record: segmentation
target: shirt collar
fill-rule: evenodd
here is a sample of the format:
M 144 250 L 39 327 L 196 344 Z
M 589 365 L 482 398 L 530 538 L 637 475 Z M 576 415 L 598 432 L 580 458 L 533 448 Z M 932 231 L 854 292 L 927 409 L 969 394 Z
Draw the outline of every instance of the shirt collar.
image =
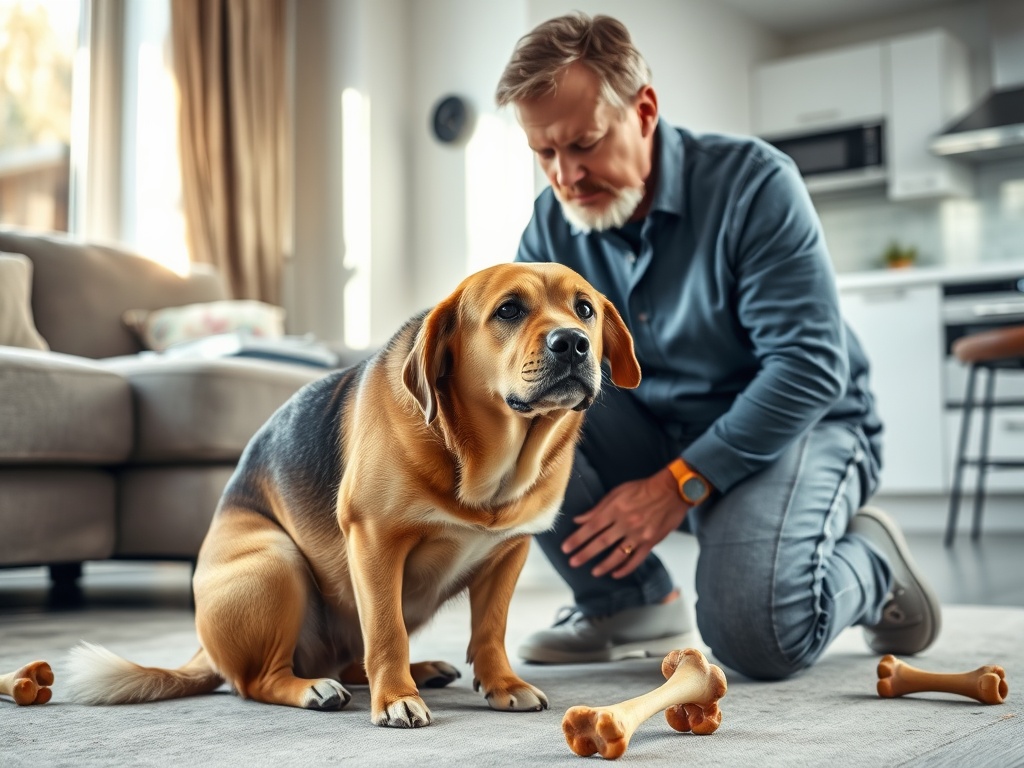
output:
M 682 137 L 678 131 L 667 125 L 659 118 L 656 129 L 654 151 L 658 175 L 657 185 L 650 211 L 662 211 L 682 217 L 684 213 L 683 202 L 683 180 L 684 146 Z

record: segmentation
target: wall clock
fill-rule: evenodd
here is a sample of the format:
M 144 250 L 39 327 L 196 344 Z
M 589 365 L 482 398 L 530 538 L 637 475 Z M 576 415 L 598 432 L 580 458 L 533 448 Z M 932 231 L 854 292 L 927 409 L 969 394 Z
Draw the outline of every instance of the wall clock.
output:
M 472 131 L 473 116 L 468 100 L 456 95 L 449 95 L 439 100 L 434 106 L 431 121 L 431 127 L 433 134 L 438 141 L 447 144 L 458 143 L 467 139 Z

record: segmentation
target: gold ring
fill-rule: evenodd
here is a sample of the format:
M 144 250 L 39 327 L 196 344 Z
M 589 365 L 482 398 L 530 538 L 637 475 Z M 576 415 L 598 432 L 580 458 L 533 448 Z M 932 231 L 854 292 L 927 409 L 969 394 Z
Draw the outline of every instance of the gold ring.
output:
M 620 545 L 620 550 L 627 556 L 631 555 L 635 548 L 633 544 L 625 543 Z

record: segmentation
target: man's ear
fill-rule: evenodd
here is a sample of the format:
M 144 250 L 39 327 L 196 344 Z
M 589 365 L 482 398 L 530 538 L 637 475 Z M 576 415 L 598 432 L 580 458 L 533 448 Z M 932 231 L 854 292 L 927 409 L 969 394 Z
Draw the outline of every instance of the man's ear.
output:
M 610 364 L 612 382 L 617 386 L 627 388 L 636 388 L 641 380 L 640 366 L 635 356 L 632 337 L 620 315 L 612 303 L 605 298 L 603 305 L 603 321 L 602 336 L 603 354 Z
M 459 294 L 454 294 L 439 304 L 427 314 L 418 332 L 412 349 L 406 359 L 402 372 L 404 385 L 414 397 L 423 413 L 427 424 L 431 424 L 436 419 L 438 407 L 437 392 L 437 381 L 447 373 L 450 362 L 449 345 L 454 337 L 458 321 Z
M 635 106 L 639 117 L 642 134 L 645 138 L 653 134 L 657 124 L 658 116 L 658 105 L 657 96 L 652 86 L 646 85 L 637 94 Z

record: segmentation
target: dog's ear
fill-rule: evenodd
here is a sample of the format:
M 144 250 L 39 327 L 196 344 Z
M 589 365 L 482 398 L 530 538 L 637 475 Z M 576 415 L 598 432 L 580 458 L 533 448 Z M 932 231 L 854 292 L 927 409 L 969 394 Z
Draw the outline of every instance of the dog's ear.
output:
M 614 384 L 620 387 L 629 388 L 637 387 L 641 379 L 640 367 L 635 355 L 632 337 L 620 315 L 612 303 L 605 298 L 603 305 L 603 355 L 608 359 L 611 370 L 611 378 Z
M 450 366 L 449 344 L 454 337 L 458 321 L 459 294 L 454 294 L 433 308 L 426 316 L 418 332 L 412 349 L 406 359 L 403 369 L 403 381 L 406 388 L 412 393 L 423 413 L 427 424 L 431 424 L 437 416 L 437 384 L 439 379 L 447 373 Z

